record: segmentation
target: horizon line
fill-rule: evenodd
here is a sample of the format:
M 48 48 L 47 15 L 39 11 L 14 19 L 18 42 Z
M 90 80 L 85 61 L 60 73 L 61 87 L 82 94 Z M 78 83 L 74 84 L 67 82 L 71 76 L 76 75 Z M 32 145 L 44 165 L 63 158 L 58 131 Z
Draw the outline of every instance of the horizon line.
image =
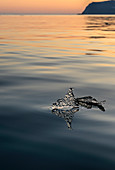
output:
M 0 13 L 0 15 L 78 15 L 83 13 Z

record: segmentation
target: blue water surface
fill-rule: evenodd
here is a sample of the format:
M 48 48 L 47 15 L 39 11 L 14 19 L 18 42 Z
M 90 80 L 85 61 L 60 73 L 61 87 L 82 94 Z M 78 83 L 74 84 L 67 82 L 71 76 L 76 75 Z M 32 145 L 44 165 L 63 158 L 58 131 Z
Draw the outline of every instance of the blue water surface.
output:
M 80 170 L 89 169 L 98 170 L 102 169 L 107 170 L 115 170 L 115 108 L 114 104 L 115 100 L 115 16 L 98 16 L 64 15 L 25 15 L 21 16 L 17 15 L 1 15 L 0 18 L 0 169 L 5 170 L 57 170 L 61 169 L 66 170 Z M 72 130 L 68 129 L 64 120 L 51 112 L 50 106 L 58 99 L 64 96 L 70 87 L 74 88 L 75 97 L 91 95 L 100 101 L 106 100 L 104 106 L 106 110 L 104 113 L 97 109 L 91 109 L 80 108 L 79 112 L 75 113 L 72 123 Z

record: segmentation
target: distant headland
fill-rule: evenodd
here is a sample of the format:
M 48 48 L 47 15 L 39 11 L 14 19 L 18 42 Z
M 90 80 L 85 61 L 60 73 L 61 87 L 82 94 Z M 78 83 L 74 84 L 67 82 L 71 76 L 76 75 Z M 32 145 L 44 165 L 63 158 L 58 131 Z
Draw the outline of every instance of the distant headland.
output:
M 83 14 L 102 14 L 106 15 L 107 14 L 111 15 L 115 14 L 115 0 L 109 0 L 109 1 L 95 2 L 90 3 L 85 9 L 82 13 Z

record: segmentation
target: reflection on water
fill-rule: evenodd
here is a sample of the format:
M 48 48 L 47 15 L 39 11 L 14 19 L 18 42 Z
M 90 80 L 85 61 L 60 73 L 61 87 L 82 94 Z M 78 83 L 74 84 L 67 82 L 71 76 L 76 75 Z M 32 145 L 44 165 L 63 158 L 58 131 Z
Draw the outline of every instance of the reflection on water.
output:
M 79 107 L 78 106 L 75 102 L 75 98 L 73 93 L 73 89 L 71 88 L 70 88 L 64 98 L 58 99 L 57 102 L 52 104 L 52 113 L 53 113 L 58 116 L 64 118 L 64 119 L 66 122 L 69 129 L 71 129 L 71 125 L 74 114 L 78 111 L 79 111 Z
M 92 28 L 94 30 L 109 31 L 114 31 L 115 28 L 112 26 L 115 26 L 115 21 L 113 16 L 100 16 L 102 17 L 98 16 L 94 17 L 96 16 L 88 16 L 87 24 L 87 28 L 89 29 Z
M 74 169 L 94 169 L 115 170 L 115 108 L 114 104 L 115 98 L 115 16 L 105 16 L 59 15 L 27 15 L 20 16 L 10 15 L 0 15 L 0 137 L 0 168 L 6 170 L 41 169 L 45 170 L 60 169 L 60 167 L 67 170 Z M 67 96 L 58 101 L 61 107 L 54 110 L 52 115 L 49 107 L 53 101 L 56 101 L 58 96 L 62 96 L 70 87 L 74 87 L 74 92 L 75 96 L 70 96 L 69 101 Z M 99 108 L 93 109 L 94 105 L 91 105 L 90 101 L 95 101 L 94 98 L 82 98 L 78 96 L 93 96 L 100 101 L 104 99 L 107 101 L 104 106 L 106 107 L 106 112 L 102 112 Z M 69 131 L 66 127 L 63 120 L 54 115 L 56 114 L 64 118 L 68 127 L 72 127 L 73 131 Z M 62 101 L 66 110 L 61 108 Z M 77 101 L 77 106 L 74 102 Z
M 52 109 L 52 113 L 59 117 L 64 118 L 65 122 L 66 120 L 67 126 L 70 130 L 72 127 L 71 126 L 72 120 L 73 118 L 75 113 L 79 111 L 79 107 L 74 107 L 68 110 L 58 109 L 54 108 L 56 109 Z
M 99 102 L 94 98 L 90 96 L 87 96 L 79 98 L 75 98 L 73 93 L 73 89 L 71 88 L 69 88 L 68 93 L 64 96 L 66 97 L 57 100 L 57 102 L 52 104 L 52 113 L 59 117 L 64 118 L 64 119 L 66 122 L 69 129 L 71 129 L 71 125 L 74 114 L 79 111 L 79 106 L 81 106 L 87 108 L 87 109 L 98 108 L 102 111 L 105 111 L 105 109 L 102 105 L 102 102 Z M 103 102 L 105 102 L 104 100 Z

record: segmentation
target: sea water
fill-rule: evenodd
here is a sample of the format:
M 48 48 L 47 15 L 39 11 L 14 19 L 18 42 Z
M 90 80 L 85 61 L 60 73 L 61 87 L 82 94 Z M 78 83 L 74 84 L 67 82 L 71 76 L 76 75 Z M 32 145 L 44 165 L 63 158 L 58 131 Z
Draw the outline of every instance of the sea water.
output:
M 80 15 L 1 15 L 0 18 L 0 169 L 3 170 L 49 170 L 60 169 L 65 170 L 98 169 L 111 170 L 115 169 L 115 17 L 106 15 L 102 16 Z M 57 99 L 64 97 L 70 87 L 74 89 L 74 93 L 75 97 L 80 97 L 89 95 L 94 97 L 99 101 L 106 100 L 104 106 L 107 111 L 103 112 L 98 109 L 87 109 L 81 107 L 79 111 L 75 113 L 72 122 L 72 130 L 69 130 L 64 119 L 53 114 L 50 107 Z

